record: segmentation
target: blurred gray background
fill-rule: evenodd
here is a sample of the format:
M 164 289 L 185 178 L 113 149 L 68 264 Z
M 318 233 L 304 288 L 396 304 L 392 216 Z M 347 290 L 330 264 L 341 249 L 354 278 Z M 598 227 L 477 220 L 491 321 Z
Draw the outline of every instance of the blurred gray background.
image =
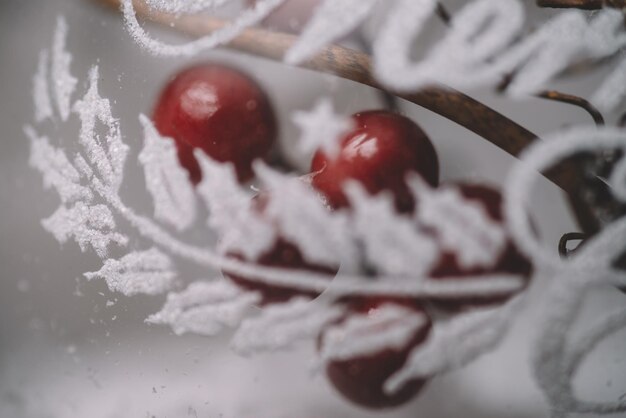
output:
M 168 329 L 146 325 L 143 319 L 160 308 L 165 297 L 125 297 L 110 293 L 103 282 L 87 282 L 81 274 L 101 268 L 95 254 L 81 253 L 74 242 L 61 246 L 41 228 L 40 220 L 50 215 L 59 204 L 54 192 L 43 190 L 41 175 L 28 167 L 29 143 L 22 131 L 24 124 L 33 123 L 32 82 L 40 49 L 49 47 L 58 15 L 65 15 L 69 24 L 68 50 L 73 53 L 72 72 L 80 81 L 74 99 L 84 93 L 87 72 L 94 63 L 101 67 L 100 93 L 112 100 L 126 142 L 132 147 L 122 197 L 141 213 L 150 214 L 152 209 L 136 159 L 141 141 L 138 113 L 149 113 L 156 94 L 170 75 L 193 60 L 155 58 L 141 51 L 129 38 L 118 15 L 89 0 L 0 0 L 0 416 L 5 417 L 295 417 L 378 417 L 348 405 L 336 395 L 321 376 L 310 376 L 308 367 L 312 356 L 310 346 L 291 352 L 244 359 L 229 352 L 227 338 L 175 337 Z M 383 416 L 547 418 L 547 405 L 533 383 L 527 361 L 535 321 L 541 321 L 541 312 L 526 312 L 503 347 L 469 367 L 434 381 L 417 401 Z M 331 95 L 339 111 L 347 113 L 381 105 L 377 94 L 369 88 L 273 63 L 218 50 L 197 58 L 225 61 L 247 70 L 265 86 L 280 116 L 282 146 L 293 164 L 305 171 L 309 156 L 297 154 L 292 147 L 298 131 L 290 124 L 290 111 L 310 108 L 320 95 Z M 402 104 L 403 111 L 418 120 L 434 141 L 441 158 L 443 179 L 478 178 L 501 184 L 513 159 L 483 140 L 444 119 L 409 104 Z M 566 125 L 591 122 L 581 110 L 535 99 L 517 103 L 482 92 L 470 92 L 541 135 Z M 591 396 L 610 399 L 626 392 L 624 334 L 603 343 L 602 350 L 593 355 L 577 387 Z M 540 182 L 533 207 L 541 233 L 552 252 L 561 233 L 575 230 L 558 190 L 546 182 Z M 40 131 L 71 150 L 76 148 L 77 120 L 73 120 L 63 126 L 59 122 L 43 124 Z M 606 68 L 591 76 L 562 81 L 554 87 L 587 97 L 608 72 Z M 589 319 L 608 306 L 624 304 L 624 296 L 610 291 L 596 295 L 585 311 Z M 216 274 L 182 263 L 178 266 L 183 280 L 212 277 Z M 551 13 L 534 11 L 533 1 L 526 1 L 531 19 L 546 19 Z M 174 35 L 153 27 L 153 33 L 166 40 L 181 41 Z M 131 233 L 131 248 L 146 248 L 147 243 Z M 531 291 L 540 297 L 544 279 L 538 277 Z M 200 236 L 202 229 L 186 238 L 210 243 L 211 237 Z M 453 11 L 462 4 L 459 0 L 446 3 Z M 436 40 L 440 27 L 429 37 Z

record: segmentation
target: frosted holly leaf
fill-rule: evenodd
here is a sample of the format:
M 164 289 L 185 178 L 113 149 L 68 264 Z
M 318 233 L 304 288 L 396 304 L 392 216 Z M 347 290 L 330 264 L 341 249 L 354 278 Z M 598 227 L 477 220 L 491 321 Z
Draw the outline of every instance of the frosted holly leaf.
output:
M 53 234 L 58 241 L 63 244 L 72 238 L 76 241 L 83 252 L 87 250 L 88 246 L 92 247 L 101 258 L 106 257 L 108 246 L 113 243 L 123 246 L 127 244 L 128 238 L 120 233 L 114 232 L 116 225 L 112 213 L 106 205 L 96 205 L 90 206 L 80 201 L 75 203 L 73 207 L 60 206 L 52 216 L 42 221 L 43 228 Z
M 109 100 L 101 97 L 98 91 L 98 67 L 94 66 L 90 71 L 89 78 L 90 82 L 88 91 L 82 100 L 76 102 L 73 109 L 80 117 L 81 123 L 79 142 L 85 149 L 88 160 L 96 169 L 104 185 L 114 192 L 118 191 L 123 178 L 123 169 L 129 146 L 123 143 L 119 126 L 119 121 L 113 117 Z M 107 130 L 105 139 L 97 132 L 96 125 L 99 121 Z
M 133 0 L 121 0 L 121 6 L 125 25 L 132 37 L 140 46 L 154 55 L 169 56 L 193 56 L 204 50 L 213 48 L 228 43 L 238 36 L 245 29 L 258 24 L 286 0 L 257 0 L 254 7 L 245 10 L 236 18 L 223 27 L 214 31 L 208 35 L 187 43 L 178 45 L 170 45 L 150 37 L 143 29 L 137 19 Z
M 324 326 L 338 319 L 343 313 L 343 309 L 336 305 L 319 304 L 313 303 L 307 298 L 295 298 L 286 303 L 270 305 L 264 308 L 258 317 L 244 320 L 233 338 L 232 345 L 237 352 L 246 355 L 259 352 L 291 348 L 300 341 L 313 339 L 317 337 Z
M 295 111 L 292 118 L 293 122 L 301 129 L 301 136 L 299 142 L 299 146 L 303 152 L 307 153 L 314 152 L 320 149 L 330 158 L 334 157 L 338 154 L 340 147 L 340 140 L 342 136 L 354 127 L 354 123 L 351 118 L 347 118 L 336 114 L 334 111 L 332 101 L 328 98 L 322 98 L 317 103 L 312 111 Z
M 66 122 L 70 114 L 70 110 L 71 96 L 75 89 L 77 84 L 77 80 L 70 72 L 70 68 L 72 57 L 66 50 L 66 41 L 68 29 L 65 19 L 60 15 L 57 19 L 57 27 L 53 38 L 51 71 L 51 78 L 53 82 L 53 88 L 54 98 L 60 115 L 62 120 Z
M 90 201 L 93 196 L 90 188 L 80 185 L 81 175 L 71 163 L 62 149 L 58 149 L 52 146 L 47 137 L 39 137 L 35 130 L 31 126 L 27 126 L 23 129 L 31 142 L 31 148 L 29 162 L 30 166 L 41 172 L 43 176 L 44 187 L 49 188 L 53 187 L 57 192 L 60 198 L 63 203 L 70 203 L 79 200 Z
M 47 50 L 42 50 L 39 55 L 37 71 L 33 78 L 33 98 L 35 114 L 35 121 L 39 123 L 53 116 L 53 112 L 50 95 L 48 79 L 49 54 Z
M 417 210 L 417 219 L 424 225 L 433 229 L 440 239 L 442 248 L 455 254 L 461 266 L 468 268 L 493 266 L 506 246 L 506 234 L 502 227 L 491 219 L 482 204 L 465 199 L 459 191 L 454 188 L 447 187 L 432 189 L 422 180 L 416 176 L 412 176 L 408 181 L 419 203 Z
M 202 335 L 213 336 L 218 334 L 226 328 L 237 326 L 245 316 L 250 307 L 260 302 L 261 296 L 256 292 L 245 291 L 238 287 L 228 280 L 217 280 L 212 282 L 200 281 L 190 284 L 187 289 L 179 293 L 169 293 L 166 302 L 161 311 L 149 317 L 146 322 L 154 324 L 170 325 L 175 334 L 193 333 Z
M 357 250 L 352 238 L 347 215 L 339 211 L 333 212 L 326 207 L 317 192 L 304 180 L 287 176 L 272 169 L 263 163 L 257 162 L 254 166 L 255 172 L 269 194 L 268 202 L 264 210 L 264 214 L 276 223 L 280 231 L 281 236 L 298 247 L 305 259 L 311 262 L 326 265 L 336 266 L 341 263 L 346 272 L 356 270 Z
M 89 280 L 100 278 L 105 280 L 110 290 L 115 292 L 119 292 L 127 296 L 138 294 L 156 295 L 169 290 L 176 275 L 173 264 L 170 257 L 155 248 L 141 252 L 133 252 L 118 260 L 112 259 L 106 260 L 103 267 L 99 271 L 85 273 L 84 276 Z
M 158 133 L 150 120 L 145 115 L 140 115 L 140 120 L 144 128 L 144 146 L 139 156 L 139 162 L 143 165 L 147 189 L 152 195 L 155 207 L 155 218 L 168 223 L 181 231 L 190 226 L 195 221 L 196 211 L 194 191 L 190 181 L 188 172 L 180 165 L 177 154 L 176 145 L 172 139 L 163 137 Z
M 251 208 L 252 196 L 240 187 L 232 164 L 215 162 L 199 150 L 194 154 L 198 160 L 202 170 L 202 181 L 197 188 L 209 211 L 208 225 L 217 232 L 220 239 L 218 246 L 222 253 L 233 249 L 248 259 L 257 259 L 276 239 L 276 229 Z
M 324 46 L 348 34 L 358 26 L 370 13 L 379 0 L 326 0 L 316 8 L 315 14 L 307 24 L 299 38 L 286 54 L 284 60 L 290 64 L 298 64 L 310 58 Z
M 353 210 L 352 222 L 353 232 L 363 246 L 367 259 L 381 274 L 414 277 L 423 277 L 431 268 L 439 256 L 439 249 L 433 239 L 420 231 L 412 218 L 398 214 L 395 208 L 392 196 L 385 191 L 372 197 L 360 184 L 351 181 L 345 188 Z
M 395 349 L 400 350 L 407 346 L 416 333 L 423 327 L 428 326 L 428 320 L 424 314 L 396 304 L 386 304 L 369 313 L 351 313 L 348 319 L 339 324 L 331 326 L 324 332 L 321 347 L 320 354 L 323 361 L 344 360 L 372 355 L 388 349 Z
M 521 305 L 521 298 L 516 298 L 503 307 L 474 310 L 462 314 L 447 321 L 439 321 L 433 328 L 426 342 L 413 350 L 409 356 L 403 368 L 390 377 L 385 384 L 385 390 L 392 393 L 401 388 L 408 382 L 416 378 L 423 378 L 454 370 L 464 366 L 496 348 L 504 338 L 509 330 L 514 317 Z

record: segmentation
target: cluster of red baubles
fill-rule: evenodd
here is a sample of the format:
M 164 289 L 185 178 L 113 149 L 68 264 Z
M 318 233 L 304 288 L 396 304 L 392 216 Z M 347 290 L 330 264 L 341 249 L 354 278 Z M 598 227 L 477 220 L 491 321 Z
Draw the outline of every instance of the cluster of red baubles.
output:
M 241 183 L 253 177 L 252 163 L 256 158 L 265 159 L 274 145 L 277 132 L 275 116 L 267 96 L 255 81 L 235 69 L 215 64 L 203 64 L 182 71 L 164 88 L 154 112 L 154 122 L 162 135 L 174 138 L 177 145 L 181 164 L 188 170 L 192 183 L 198 183 L 202 176 L 192 150 L 199 148 L 218 161 L 233 163 Z M 332 159 L 319 150 L 314 156 L 311 167 L 311 183 L 332 210 L 341 208 L 349 210 L 351 206 L 341 186 L 348 180 L 357 181 L 371 194 L 390 190 L 399 213 L 411 213 L 418 204 L 404 181 L 408 173 L 417 173 L 434 188 L 439 184 L 439 166 L 436 151 L 425 133 L 409 118 L 384 110 L 375 110 L 353 114 L 354 128 L 341 139 L 339 154 Z M 420 380 L 410 382 L 393 395 L 385 393 L 382 387 L 387 378 L 402 367 L 412 349 L 425 341 L 431 329 L 429 320 L 402 349 L 386 349 L 374 355 L 329 363 L 326 374 L 338 391 L 356 404 L 373 408 L 383 408 L 399 405 L 411 399 L 426 383 Z M 509 240 L 507 247 L 493 267 L 469 270 L 461 266 L 453 252 L 443 253 L 429 276 L 432 280 L 454 277 L 460 279 L 481 274 L 510 273 L 529 278 L 531 266 Z M 256 260 L 246 260 L 262 265 L 327 273 L 330 280 L 336 274 L 338 266 L 315 265 L 305 260 L 297 245 L 279 237 L 271 248 Z M 501 194 L 491 187 L 477 184 L 451 183 L 444 186 L 456 188 L 466 199 L 481 204 L 493 222 L 503 223 Z M 426 315 L 425 301 L 378 297 L 344 300 L 348 312 L 365 315 L 373 314 L 381 305 L 395 303 Z M 261 292 L 264 304 L 282 302 L 302 293 L 294 289 L 259 284 L 243 277 L 231 277 L 239 286 Z M 504 294 L 498 297 L 475 298 L 471 300 L 438 300 L 435 307 L 455 312 L 475 306 L 498 304 L 510 298 L 512 294 Z M 262 194 L 254 200 L 253 207 L 260 215 L 274 191 Z M 305 294 L 313 298 L 317 294 Z

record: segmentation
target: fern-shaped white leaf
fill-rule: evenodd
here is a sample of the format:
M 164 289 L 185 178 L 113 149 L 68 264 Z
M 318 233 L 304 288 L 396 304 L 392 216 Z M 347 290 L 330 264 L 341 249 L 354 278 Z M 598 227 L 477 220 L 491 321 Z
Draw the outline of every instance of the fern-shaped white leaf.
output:
M 72 207 L 60 206 L 55 213 L 46 219 L 42 220 L 42 225 L 48 232 L 52 233 L 60 243 L 64 243 L 70 238 L 74 238 L 83 252 L 87 250 L 88 246 L 92 247 L 101 258 L 106 257 L 109 244 L 114 243 L 121 245 L 126 245 L 128 241 L 127 237 L 114 231 L 116 226 L 112 213 L 106 205 L 96 205 L 90 206 L 79 200 Z
M 350 200 L 354 209 L 352 220 L 353 232 L 363 245 L 368 262 L 378 270 L 381 274 L 419 277 L 426 274 L 440 255 L 438 247 L 432 238 L 419 230 L 416 223 L 411 217 L 398 215 L 391 194 L 385 192 L 372 196 L 358 183 L 349 183 L 346 188 Z
M 23 129 L 31 142 L 31 148 L 29 162 L 30 166 L 41 172 L 43 176 L 44 187 L 48 188 L 54 187 L 63 203 L 70 203 L 77 200 L 82 200 L 88 202 L 92 199 L 93 195 L 90 189 L 80 184 L 81 175 L 68 159 L 63 150 L 53 147 L 50 143 L 47 137 L 39 137 L 35 130 L 31 126 L 27 126 Z
M 346 272 L 356 270 L 357 250 L 351 234 L 347 215 L 342 212 L 333 212 L 325 206 L 322 199 L 304 179 L 289 177 L 259 162 L 254 165 L 256 174 L 262 182 L 270 197 L 264 213 L 278 225 L 282 237 L 298 246 L 304 257 L 311 262 L 326 265 L 337 266 L 341 263 Z
M 372 355 L 388 349 L 402 349 L 407 346 L 416 333 L 422 328 L 428 326 L 428 320 L 425 315 L 405 307 L 395 304 L 384 304 L 372 312 L 360 314 L 352 313 L 348 319 L 327 329 L 322 337 L 321 355 L 322 361 L 345 360 Z
M 442 323 L 437 323 L 434 327 L 426 342 L 413 350 L 403 368 L 390 377 L 385 385 L 385 389 L 392 393 L 401 388 L 407 382 L 416 378 L 423 378 L 460 368 L 472 362 L 482 355 L 491 351 L 501 342 L 510 328 L 513 316 L 521 306 L 521 298 L 519 297 L 509 302 L 506 306 L 492 309 L 484 309 L 472 311 Z
M 155 248 L 146 251 L 130 253 L 118 260 L 112 259 L 106 260 L 103 267 L 99 271 L 85 273 L 84 276 L 89 280 L 100 278 L 105 280 L 110 290 L 115 292 L 119 292 L 127 296 L 138 294 L 156 295 L 169 290 L 176 275 L 173 264 L 170 257 Z
M 251 306 L 259 302 L 261 298 L 257 292 L 247 292 L 238 287 L 228 280 L 217 280 L 212 282 L 200 281 L 190 284 L 187 289 L 179 293 L 169 293 L 166 302 L 161 311 L 147 318 L 148 323 L 169 325 L 176 334 L 192 333 L 210 336 L 216 335 L 226 328 L 237 326 L 241 321 Z
M 160 136 L 150 120 L 142 114 L 140 120 L 144 128 L 144 146 L 139 156 L 139 161 L 143 165 L 147 188 L 153 197 L 155 208 L 155 217 L 174 226 L 180 231 L 185 229 L 191 225 L 195 219 L 196 211 L 194 192 L 188 173 L 179 163 L 176 146 L 172 139 Z
M 35 114 L 35 121 L 38 123 L 53 116 L 52 104 L 51 103 L 48 77 L 49 55 L 48 50 L 41 50 L 39 56 L 38 65 L 36 74 L 33 77 L 33 98 Z
M 77 84 L 77 80 L 70 72 L 70 66 L 72 57 L 66 50 L 66 41 L 68 28 L 65 19 L 59 15 L 57 22 L 57 27 L 53 38 L 51 71 L 51 78 L 53 82 L 53 90 L 55 102 L 62 120 L 66 121 L 70 114 L 70 110 L 71 96 L 75 89 Z
M 297 342 L 316 338 L 319 334 L 323 327 L 339 318 L 343 313 L 343 309 L 336 305 L 332 305 L 314 303 L 305 298 L 295 298 L 286 303 L 272 305 L 265 308 L 258 317 L 244 320 L 234 337 L 232 343 L 233 347 L 240 353 L 245 355 L 260 352 L 292 348 Z
M 113 117 L 109 100 L 101 97 L 98 91 L 98 66 L 91 68 L 89 79 L 90 84 L 87 92 L 83 99 L 76 102 L 73 109 L 80 117 L 81 123 L 79 142 L 84 147 L 88 161 L 93 165 L 98 173 L 103 184 L 113 192 L 117 192 L 122 181 L 124 164 L 128 151 L 128 146 L 123 143 L 119 126 L 119 121 Z M 102 123 L 107 131 L 104 139 L 97 131 L 96 126 L 98 122 Z
M 491 219 L 482 204 L 466 200 L 458 190 L 452 187 L 442 188 L 436 190 L 432 189 L 418 177 L 414 176 L 409 180 L 419 202 L 418 209 L 418 218 L 421 223 L 433 229 L 440 239 L 443 248 L 457 255 L 458 260 L 461 265 L 469 268 L 476 267 L 490 267 L 497 261 L 498 257 L 506 247 L 506 234 L 502 226 Z
M 379 0 L 325 0 L 316 10 L 315 14 L 306 26 L 297 41 L 290 49 L 285 56 L 285 62 L 292 64 L 297 64 L 312 57 L 317 51 L 326 45 L 346 35 L 356 28 L 368 15 Z
M 248 259 L 255 259 L 271 246 L 276 238 L 276 229 L 251 208 L 251 194 L 243 190 L 239 185 L 234 168 L 231 163 L 221 163 L 214 161 L 199 151 L 195 153 L 203 172 L 202 181 L 198 187 L 198 192 L 205 203 L 209 211 L 208 225 L 217 232 L 220 238 L 219 247 L 222 252 L 234 250 L 240 253 Z

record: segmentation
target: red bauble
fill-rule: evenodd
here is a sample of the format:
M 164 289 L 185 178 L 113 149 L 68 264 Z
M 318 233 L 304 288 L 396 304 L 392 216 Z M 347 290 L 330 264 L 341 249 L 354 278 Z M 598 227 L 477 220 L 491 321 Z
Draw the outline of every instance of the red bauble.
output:
M 396 208 L 401 212 L 409 212 L 413 210 L 414 200 L 405 180 L 408 173 L 419 173 L 431 186 L 437 186 L 439 178 L 439 166 L 436 152 L 429 138 L 412 120 L 398 114 L 382 110 L 377 110 L 358 113 L 352 116 L 356 127 L 341 139 L 340 151 L 336 158 L 330 158 L 321 150 L 314 155 L 311 168 L 313 174 L 312 183 L 327 199 L 329 204 L 335 208 L 347 207 L 349 203 L 343 189 L 345 182 L 351 180 L 361 183 L 369 193 L 374 194 L 386 190 L 393 192 Z
M 251 164 L 256 158 L 265 158 L 275 142 L 277 130 L 275 116 L 267 96 L 258 84 L 248 76 L 237 70 L 223 65 L 212 63 L 205 63 L 188 68 L 180 72 L 166 85 L 157 102 L 153 117 L 157 130 L 164 136 L 172 137 L 177 144 L 180 163 L 189 171 L 192 182 L 196 185 L 201 179 L 201 171 L 193 152 L 195 148 L 201 149 L 212 158 L 221 162 L 233 162 L 239 181 L 249 180 L 253 175 Z

